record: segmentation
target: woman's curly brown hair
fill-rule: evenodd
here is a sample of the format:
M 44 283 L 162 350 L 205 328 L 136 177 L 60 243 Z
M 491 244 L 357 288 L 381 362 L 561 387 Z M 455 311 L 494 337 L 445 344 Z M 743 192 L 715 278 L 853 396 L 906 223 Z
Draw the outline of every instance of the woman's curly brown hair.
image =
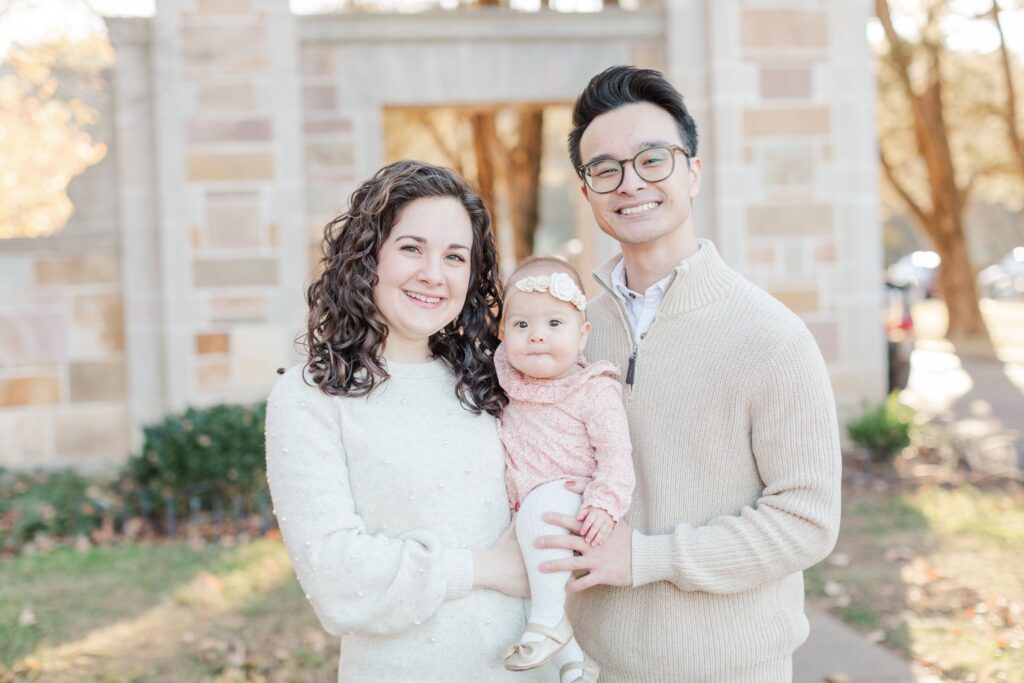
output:
M 489 212 L 467 182 L 449 169 L 407 159 L 384 167 L 352 193 L 348 210 L 325 225 L 322 251 L 323 274 L 307 288 L 306 297 L 309 309 L 305 342 L 308 351 L 307 366 L 314 382 L 325 393 L 343 396 L 364 396 L 389 378 L 381 357 L 388 330 L 374 302 L 373 291 L 378 282 L 377 265 L 378 253 L 407 204 L 419 198 L 450 197 L 460 202 L 470 216 L 473 232 L 470 260 L 471 272 L 465 305 L 456 319 L 428 339 L 429 352 L 448 366 L 456 378 L 456 394 L 464 407 L 477 414 L 484 412 L 497 416 L 508 400 L 498 383 L 491 356 L 498 344 L 498 327 L 501 316 L 501 300 L 496 251 Z

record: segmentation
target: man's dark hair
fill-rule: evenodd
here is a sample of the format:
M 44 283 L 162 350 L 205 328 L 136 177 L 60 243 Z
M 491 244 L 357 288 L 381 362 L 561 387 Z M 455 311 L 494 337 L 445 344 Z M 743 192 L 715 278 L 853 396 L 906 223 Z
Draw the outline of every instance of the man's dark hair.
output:
M 683 144 L 688 155 L 695 156 L 698 151 L 698 135 L 696 125 L 677 89 L 658 71 L 630 66 L 613 66 L 593 77 L 575 102 L 572 117 L 573 128 L 568 137 L 570 155 L 573 166 L 578 172 L 582 162 L 580 152 L 580 141 L 585 130 L 596 117 L 625 105 L 645 102 L 653 104 L 668 112 L 674 119 Z

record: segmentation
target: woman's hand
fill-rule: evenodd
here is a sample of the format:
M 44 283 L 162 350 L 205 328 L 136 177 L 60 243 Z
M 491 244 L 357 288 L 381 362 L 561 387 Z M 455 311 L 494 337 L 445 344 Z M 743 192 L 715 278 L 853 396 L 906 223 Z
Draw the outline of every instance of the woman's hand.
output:
M 515 534 L 515 516 L 513 515 L 511 522 L 490 549 L 473 552 L 474 574 L 474 588 L 488 588 L 511 596 L 525 598 L 530 595 L 526 570 Z

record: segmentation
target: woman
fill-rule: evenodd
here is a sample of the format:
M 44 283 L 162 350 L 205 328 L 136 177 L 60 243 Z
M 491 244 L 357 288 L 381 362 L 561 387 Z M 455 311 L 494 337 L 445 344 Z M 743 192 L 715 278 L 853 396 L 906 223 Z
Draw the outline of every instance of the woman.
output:
M 353 193 L 349 209 L 326 226 L 323 250 L 324 273 L 308 288 L 308 360 L 281 376 L 269 398 L 266 439 L 268 478 L 278 520 L 299 580 L 326 631 L 342 637 L 339 679 L 351 683 L 370 681 L 557 681 L 553 668 L 513 675 L 502 668 L 501 649 L 524 629 L 522 597 L 527 593 L 525 573 L 510 527 L 504 487 L 504 459 L 494 420 L 507 401 L 499 386 L 490 355 L 496 346 L 500 304 L 495 250 L 487 210 L 465 181 L 446 169 L 404 160 L 382 169 Z

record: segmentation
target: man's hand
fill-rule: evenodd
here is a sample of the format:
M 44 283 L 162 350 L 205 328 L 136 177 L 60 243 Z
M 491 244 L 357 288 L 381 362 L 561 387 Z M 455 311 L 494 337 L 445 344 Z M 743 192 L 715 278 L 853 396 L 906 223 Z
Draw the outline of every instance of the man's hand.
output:
M 542 562 L 538 567 L 545 573 L 564 571 L 587 570 L 588 574 L 565 584 L 569 592 L 578 592 L 595 585 L 632 586 L 631 548 L 632 540 L 632 528 L 623 520 L 618 522 L 603 545 L 593 546 L 579 536 L 581 523 L 572 516 L 549 512 L 543 515 L 544 521 L 567 528 L 571 533 L 567 535 L 538 537 L 533 544 L 539 548 L 564 548 L 575 551 L 580 554 L 565 559 Z

